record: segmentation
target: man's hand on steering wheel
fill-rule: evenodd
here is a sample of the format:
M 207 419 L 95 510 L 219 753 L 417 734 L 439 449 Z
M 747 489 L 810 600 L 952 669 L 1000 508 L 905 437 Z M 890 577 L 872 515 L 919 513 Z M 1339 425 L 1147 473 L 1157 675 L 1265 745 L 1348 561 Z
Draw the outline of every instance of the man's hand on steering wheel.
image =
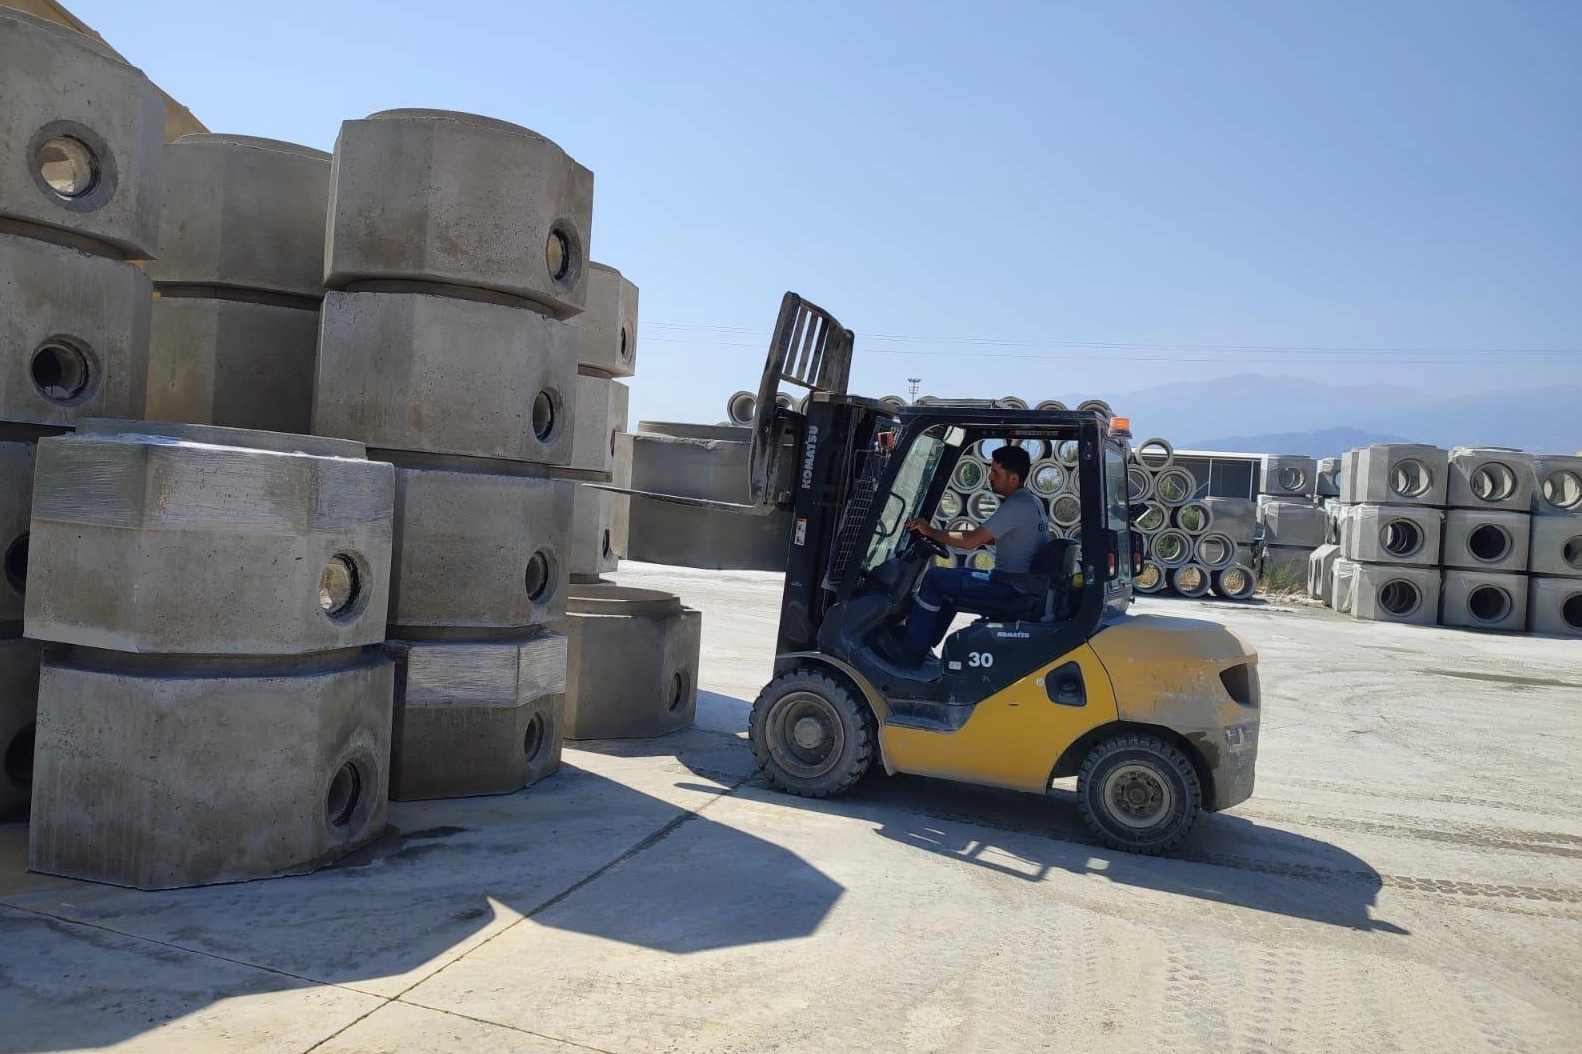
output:
M 943 557 L 949 555 L 948 547 L 929 535 L 927 521 L 919 516 L 906 521 L 905 528 L 913 533 L 910 545 L 911 550 L 919 550 L 936 556 Z

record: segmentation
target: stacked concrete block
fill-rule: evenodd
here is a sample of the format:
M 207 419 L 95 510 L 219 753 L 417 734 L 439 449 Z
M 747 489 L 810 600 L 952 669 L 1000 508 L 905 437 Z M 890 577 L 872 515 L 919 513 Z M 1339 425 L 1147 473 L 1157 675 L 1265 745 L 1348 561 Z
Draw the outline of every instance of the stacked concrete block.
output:
M 343 124 L 331 165 L 322 277 L 324 286 L 312 423 L 315 433 L 354 439 L 396 466 L 392 577 L 387 650 L 397 664 L 392 784 L 395 797 L 443 797 L 515 791 L 556 770 L 563 731 L 564 644 L 547 628 L 563 618 L 573 561 L 574 482 L 571 478 L 579 413 L 579 331 L 570 321 L 588 302 L 592 174 L 551 142 L 526 129 L 489 118 L 432 110 L 398 110 Z M 470 680 L 468 656 L 487 672 Z
M 1318 460 L 1307 456 L 1269 454 L 1263 456 L 1260 466 L 1259 493 L 1288 500 L 1312 499 L 1315 495 L 1319 480 L 1319 465 Z
M 1534 482 L 1528 554 L 1528 626 L 1529 632 L 1582 638 L 1582 457 L 1538 455 L 1533 458 Z
M 1320 600 L 1328 606 L 1333 605 L 1333 569 L 1336 562 L 1340 557 L 1340 546 L 1333 544 L 1325 544 L 1313 550 L 1309 558 L 1307 576 L 1307 592 L 1311 598 Z
M 1322 499 L 1340 498 L 1340 484 L 1342 469 L 1342 458 L 1325 458 L 1317 460 L 1317 477 L 1315 491 L 1315 496 Z
M 242 136 L 197 134 L 184 136 L 165 147 L 166 169 L 159 258 L 147 268 L 155 284 L 146 417 L 153 420 L 210 424 L 293 433 L 309 432 L 313 405 L 314 366 L 320 319 L 325 219 L 331 166 L 328 154 L 298 145 Z
M 661 592 L 601 584 L 578 587 L 571 596 L 568 629 L 566 726 L 569 739 L 641 738 L 660 736 L 691 725 L 695 714 L 701 641 L 701 613 L 683 606 L 677 597 Z
M 574 423 L 570 475 L 580 481 L 575 489 L 571 570 L 574 582 L 597 580 L 600 575 L 615 571 L 618 564 L 616 514 L 625 510 L 610 491 L 582 485 L 584 481 L 614 485 L 617 472 L 624 477 L 630 473 L 617 463 L 631 455 L 618 439 L 627 430 L 629 394 L 627 387 L 606 370 L 618 369 L 627 377 L 635 365 L 636 287 L 611 268 L 596 264 L 590 280 L 588 311 L 580 316 L 577 415 Z
M 306 873 L 373 839 L 384 827 L 394 666 L 379 654 L 388 595 L 394 481 L 391 466 L 366 460 L 361 445 L 328 439 L 207 427 L 84 421 L 75 435 L 40 440 L 31 524 L 25 616 L 27 636 L 51 642 L 40 676 L 29 859 L 34 870 L 143 888 L 163 888 Z
M 1347 559 L 1364 563 L 1435 567 L 1440 565 L 1445 516 L 1441 510 L 1418 506 L 1392 505 L 1342 506 L 1339 551 Z
M 1310 502 L 1271 497 L 1267 500 L 1259 499 L 1258 516 L 1262 532 L 1264 574 L 1275 581 L 1306 582 L 1309 559 L 1313 551 L 1325 543 L 1326 531 L 1326 516 L 1323 508 Z M 1302 475 L 1305 486 L 1312 486 L 1313 477 L 1305 468 L 1289 470 Z
M 1449 454 L 1443 449 L 1423 444 L 1377 444 L 1353 450 L 1343 459 L 1341 475 L 1341 501 L 1347 504 L 1411 504 L 1445 508 L 1448 489 Z
M 0 752 L 0 815 L 25 808 L 32 769 L 32 743 L 39 671 L 39 646 L 21 638 L 30 562 L 29 518 L 37 439 L 67 431 L 90 415 L 141 416 L 146 393 L 152 285 L 144 270 L 132 262 L 153 257 L 158 245 L 163 166 L 164 104 L 151 82 L 97 40 L 46 21 L 0 6 L 0 237 L 0 559 Z
M 1439 622 L 1441 576 L 1437 568 L 1381 565 L 1349 562 L 1351 567 L 1350 602 L 1350 613 L 1357 619 L 1376 621 L 1391 621 L 1430 626 Z M 1337 593 L 1344 587 L 1336 585 Z

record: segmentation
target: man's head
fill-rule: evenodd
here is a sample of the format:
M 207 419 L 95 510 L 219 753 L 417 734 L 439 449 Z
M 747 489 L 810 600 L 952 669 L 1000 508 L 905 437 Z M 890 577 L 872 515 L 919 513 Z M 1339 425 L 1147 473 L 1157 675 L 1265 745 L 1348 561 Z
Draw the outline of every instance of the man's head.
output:
M 1031 460 L 1026 450 L 1020 447 L 1006 445 L 994 450 L 989 475 L 989 482 L 991 490 L 1002 498 L 1007 497 L 1023 486 L 1030 472 Z

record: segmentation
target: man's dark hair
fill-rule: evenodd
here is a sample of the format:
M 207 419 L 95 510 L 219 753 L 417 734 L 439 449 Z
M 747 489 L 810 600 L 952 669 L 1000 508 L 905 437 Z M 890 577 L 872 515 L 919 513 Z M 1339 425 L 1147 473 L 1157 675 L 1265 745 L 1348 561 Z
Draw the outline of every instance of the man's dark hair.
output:
M 1005 445 L 995 450 L 991 459 L 1004 470 L 1017 476 L 1024 486 L 1030 473 L 1031 461 L 1030 456 L 1026 450 L 1020 447 Z

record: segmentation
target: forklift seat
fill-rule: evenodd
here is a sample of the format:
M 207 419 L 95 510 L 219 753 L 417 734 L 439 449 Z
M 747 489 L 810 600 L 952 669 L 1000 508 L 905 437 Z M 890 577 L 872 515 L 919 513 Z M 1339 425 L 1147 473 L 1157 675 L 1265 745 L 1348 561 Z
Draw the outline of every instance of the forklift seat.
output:
M 1080 547 L 1076 539 L 1054 538 L 1044 544 L 1034 555 L 1027 573 L 992 571 L 990 577 L 992 582 L 1010 586 L 1018 592 L 1016 597 L 998 603 L 972 602 L 962 603 L 958 609 L 972 612 L 986 617 L 1006 620 L 1051 622 L 1068 617 L 1072 583 L 1078 568 Z

